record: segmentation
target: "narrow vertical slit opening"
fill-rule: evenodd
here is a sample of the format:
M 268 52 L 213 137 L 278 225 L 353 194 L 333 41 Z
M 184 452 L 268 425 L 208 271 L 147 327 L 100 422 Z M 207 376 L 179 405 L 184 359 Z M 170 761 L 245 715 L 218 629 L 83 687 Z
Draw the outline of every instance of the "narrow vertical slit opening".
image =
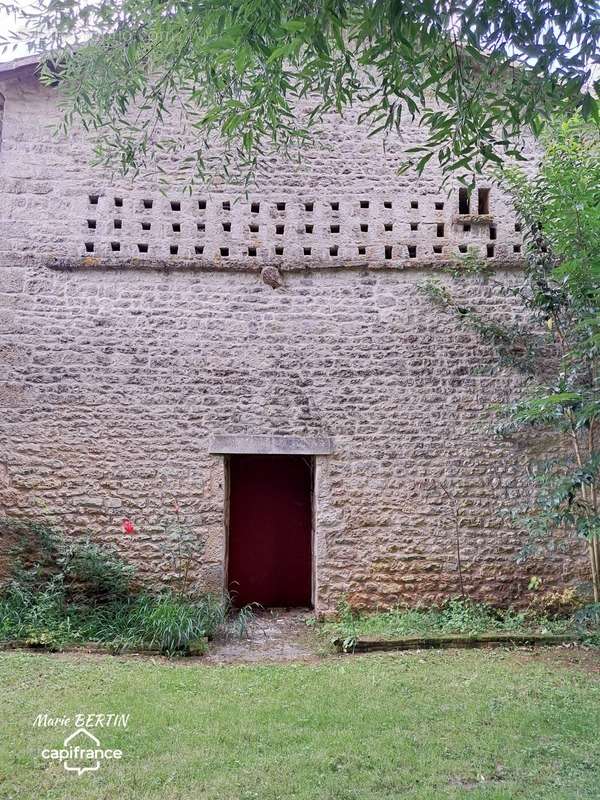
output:
M 5 100 L 4 96 L 0 93 L 0 151 L 2 148 L 2 132 L 3 126 L 4 110 Z
M 482 215 L 486 215 L 490 213 L 490 188 L 480 188 L 478 191 L 478 213 Z
M 459 188 L 459 214 L 470 214 L 470 198 L 469 189 L 462 187 L 464 188 Z

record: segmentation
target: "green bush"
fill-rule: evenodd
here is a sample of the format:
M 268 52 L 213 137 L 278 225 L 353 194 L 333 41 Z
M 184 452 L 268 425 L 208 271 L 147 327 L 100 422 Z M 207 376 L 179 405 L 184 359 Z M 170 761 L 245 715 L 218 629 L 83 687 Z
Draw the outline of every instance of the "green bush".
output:
M 68 644 L 87 642 L 103 644 L 114 650 L 137 648 L 156 649 L 165 654 L 187 653 L 205 638 L 211 638 L 224 623 L 230 607 L 229 600 L 209 595 L 191 598 L 179 593 L 142 594 L 133 590 L 135 570 L 116 553 L 87 540 L 68 542 L 63 535 L 46 525 L 3 518 L 0 522 L 0 534 L 11 536 L 14 543 L 12 578 L 0 594 L 0 639 L 50 649 L 59 649 Z
M 48 583 L 44 588 L 38 591 L 31 591 L 15 583 L 10 584 L 0 598 L 0 640 L 17 640 L 29 646 L 43 647 L 49 649 L 59 649 L 67 643 L 78 639 L 78 634 L 66 609 L 63 590 L 59 579 Z
M 62 569 L 63 581 L 67 595 L 74 600 L 85 599 L 96 602 L 101 602 L 126 597 L 130 590 L 135 571 L 133 565 L 127 563 L 117 554 L 86 540 L 74 543 L 63 550 L 59 564 Z
M 168 593 L 156 597 L 148 596 L 140 597 L 132 607 L 124 633 L 129 641 L 138 642 L 167 654 L 188 652 L 191 644 L 205 637 L 212 637 L 222 618 L 218 610 L 221 606 L 208 596 L 194 601 Z
M 131 649 L 155 649 L 164 654 L 187 653 L 200 640 L 212 637 L 225 620 L 226 604 L 218 598 L 209 595 L 193 600 L 179 597 L 169 592 L 157 596 L 140 595 L 104 604 L 70 604 L 66 602 L 63 587 L 57 582 L 39 591 L 28 591 L 13 583 L 0 598 L 0 639 L 53 650 L 72 644 L 91 642 L 105 645 L 115 651 Z
M 125 597 L 129 594 L 136 569 L 124 560 L 117 552 L 85 540 L 69 540 L 64 535 L 47 524 L 4 517 L 0 521 L 0 536 L 13 544 L 8 548 L 11 561 L 11 581 L 28 591 L 44 591 L 46 587 L 60 583 L 67 602 L 106 602 Z

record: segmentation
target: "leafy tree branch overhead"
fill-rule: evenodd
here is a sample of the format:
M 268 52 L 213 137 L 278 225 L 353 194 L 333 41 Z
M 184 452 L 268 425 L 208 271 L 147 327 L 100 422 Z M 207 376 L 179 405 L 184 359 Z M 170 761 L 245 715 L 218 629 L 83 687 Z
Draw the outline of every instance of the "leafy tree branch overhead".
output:
M 600 602 L 600 258 L 597 247 L 600 240 L 600 141 L 597 130 L 577 117 L 551 127 L 543 137 L 544 155 L 536 176 L 528 178 L 516 169 L 505 169 L 504 186 L 511 192 L 522 225 L 526 244 L 526 265 L 522 284 L 504 290 L 521 298 L 530 315 L 527 330 L 495 324 L 479 315 L 475 309 L 459 305 L 445 285 L 431 279 L 421 289 L 437 305 L 449 311 L 495 347 L 498 357 L 495 367 L 518 366 L 531 376 L 518 399 L 496 407 L 498 433 L 509 436 L 528 429 L 549 432 L 557 445 L 558 455 L 540 462 L 532 460 L 531 469 L 537 489 L 535 505 L 519 518 L 530 536 L 526 551 L 534 551 L 541 545 L 557 546 L 566 531 L 587 540 L 594 601 Z
M 160 160 L 161 153 L 171 154 L 190 177 L 205 179 L 216 171 L 227 173 L 232 166 L 249 176 L 263 148 L 287 152 L 309 139 L 324 114 L 360 105 L 361 121 L 375 131 L 397 134 L 408 116 L 419 118 L 426 134 L 423 142 L 407 153 L 411 164 L 421 171 L 432 158 L 447 174 L 465 180 L 488 166 L 521 156 L 524 135 L 529 129 L 536 133 L 553 114 L 581 109 L 584 117 L 599 121 L 593 70 L 600 58 L 600 20 L 597 0 L 424 0 L 418 3 L 389 0 L 198 0 L 165 4 L 162 0 L 99 0 L 93 3 L 70 0 L 39 0 L 18 13 L 25 29 L 4 39 L 5 53 L 15 41 L 26 41 L 32 51 L 50 54 L 44 69 L 45 80 L 58 80 L 63 93 L 66 128 L 76 119 L 99 133 L 99 157 L 133 174 Z M 162 123 L 175 109 L 179 123 L 175 134 L 161 133 Z M 218 152 L 209 146 L 220 138 Z

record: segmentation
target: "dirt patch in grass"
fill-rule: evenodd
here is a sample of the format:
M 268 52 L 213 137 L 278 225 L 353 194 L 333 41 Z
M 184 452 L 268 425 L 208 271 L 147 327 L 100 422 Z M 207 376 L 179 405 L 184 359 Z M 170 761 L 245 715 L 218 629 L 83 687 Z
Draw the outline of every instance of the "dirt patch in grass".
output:
M 570 645 L 554 648 L 547 647 L 535 648 L 519 648 L 514 651 L 514 661 L 523 665 L 535 663 L 579 670 L 600 677 L 600 648 L 588 647 L 581 645 Z

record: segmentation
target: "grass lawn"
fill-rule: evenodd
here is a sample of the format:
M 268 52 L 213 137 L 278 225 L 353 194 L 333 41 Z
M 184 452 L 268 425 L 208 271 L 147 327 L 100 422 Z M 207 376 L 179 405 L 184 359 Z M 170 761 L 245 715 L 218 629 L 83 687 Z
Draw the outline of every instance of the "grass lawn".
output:
M 509 634 L 560 634 L 582 636 L 588 641 L 600 644 L 600 604 L 591 605 L 562 617 L 547 616 L 531 610 L 496 609 L 486 604 L 457 599 L 453 599 L 438 608 L 420 609 L 395 608 L 378 613 L 358 614 L 347 606 L 341 606 L 337 621 L 322 623 L 318 628 L 320 635 L 328 640 L 338 638 L 345 642 L 345 649 L 351 650 L 356 638 L 371 637 L 379 639 L 396 639 L 408 636 L 433 637 L 452 635 Z
M 23 799 L 164 800 L 272 800 L 286 798 L 366 800 L 403 797 L 424 799 L 465 798 L 545 800 L 599 797 L 600 786 L 600 673 L 563 665 L 551 652 L 535 658 L 508 651 L 433 652 L 329 658 L 313 663 L 246 666 L 206 666 L 194 663 L 67 655 L 55 656 L 16 652 L 0 654 L 0 798 Z M 128 729 L 95 730 L 103 747 L 122 748 L 123 760 L 103 763 L 99 771 L 79 776 L 41 758 L 41 748 L 60 747 L 72 729 L 33 728 L 34 717 L 45 712 L 58 718 L 79 713 L 130 713 Z

